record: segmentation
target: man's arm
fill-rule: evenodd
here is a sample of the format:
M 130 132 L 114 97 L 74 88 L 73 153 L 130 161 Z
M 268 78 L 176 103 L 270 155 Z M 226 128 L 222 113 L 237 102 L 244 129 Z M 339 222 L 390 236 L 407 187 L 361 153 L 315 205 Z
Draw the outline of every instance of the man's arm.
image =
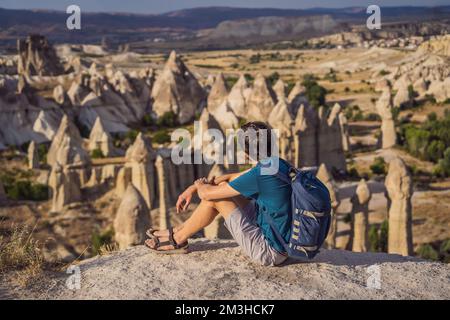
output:
M 218 185 L 209 184 L 204 180 L 200 179 L 195 182 L 197 189 L 198 196 L 203 200 L 214 200 L 231 198 L 235 196 L 240 195 L 240 193 L 234 189 L 226 182 L 222 182 Z
M 218 185 L 223 182 L 229 182 L 237 178 L 243 174 L 247 173 L 250 169 L 247 169 L 247 170 L 240 172 L 227 174 L 217 177 L 213 177 L 212 181 L 209 182 L 216 185 Z

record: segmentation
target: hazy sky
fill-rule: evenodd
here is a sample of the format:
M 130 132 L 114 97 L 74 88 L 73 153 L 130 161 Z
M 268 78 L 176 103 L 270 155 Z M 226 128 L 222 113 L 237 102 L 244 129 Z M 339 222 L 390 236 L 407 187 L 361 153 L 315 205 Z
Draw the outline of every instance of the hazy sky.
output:
M 28 9 L 49 9 L 65 11 L 66 7 L 71 4 L 76 4 L 80 6 L 82 11 L 124 12 L 147 13 L 160 13 L 178 9 L 207 6 L 259 7 L 286 8 L 291 8 L 332 7 L 367 6 L 371 4 L 377 4 L 381 6 L 427 6 L 450 5 L 450 0 L 384 0 L 380 1 L 374 0 L 369 1 L 361 0 L 256 0 L 37 0 L 0 0 L 0 7 L 5 8 Z

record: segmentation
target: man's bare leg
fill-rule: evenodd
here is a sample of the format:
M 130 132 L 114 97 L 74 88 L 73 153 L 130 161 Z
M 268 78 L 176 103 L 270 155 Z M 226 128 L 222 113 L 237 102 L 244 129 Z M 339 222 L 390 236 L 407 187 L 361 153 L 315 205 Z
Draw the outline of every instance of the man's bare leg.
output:
M 210 224 L 216 217 L 218 212 L 215 208 L 214 203 L 210 201 L 204 201 L 202 200 L 192 214 L 181 226 L 174 229 L 174 238 L 176 243 L 180 244 L 185 242 L 190 237 Z M 160 242 L 168 240 L 168 234 L 167 230 L 162 230 L 164 231 L 154 232 L 155 235 L 161 238 Z M 154 247 L 155 243 L 151 238 L 145 242 L 151 247 Z M 165 247 L 160 248 L 165 250 Z M 170 246 L 167 248 L 170 249 Z
M 188 239 L 190 237 L 211 223 L 219 213 L 226 219 L 238 206 L 233 199 L 206 201 L 202 200 L 200 204 L 189 219 L 184 222 L 183 227 L 174 234 L 174 241 L 179 244 L 185 243 Z M 154 249 L 155 243 L 151 238 L 145 243 Z M 160 240 L 162 242 L 168 240 L 168 236 L 163 235 Z M 172 249 L 172 246 L 158 248 L 161 250 L 168 250 Z M 246 202 L 241 202 L 243 206 Z

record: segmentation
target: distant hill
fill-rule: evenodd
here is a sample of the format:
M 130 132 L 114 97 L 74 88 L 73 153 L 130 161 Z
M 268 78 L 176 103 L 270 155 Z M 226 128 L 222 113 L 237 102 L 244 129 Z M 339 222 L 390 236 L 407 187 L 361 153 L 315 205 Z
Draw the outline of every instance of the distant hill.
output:
M 116 43 L 146 41 L 161 37 L 169 41 L 193 39 L 199 30 L 216 28 L 226 21 L 236 21 L 258 19 L 265 17 L 291 18 L 321 16 L 327 16 L 329 20 L 338 23 L 363 24 L 367 18 L 366 7 L 355 7 L 338 9 L 318 8 L 299 10 L 301 9 L 245 8 L 223 7 L 203 7 L 174 11 L 162 14 L 97 13 L 82 13 L 82 31 L 67 31 L 65 24 L 68 15 L 61 11 L 0 9 L 0 44 L 6 44 L 13 45 L 17 37 L 22 37 L 30 33 L 38 32 L 47 36 L 54 42 L 93 43 L 99 43 L 103 37 L 108 37 L 111 41 Z M 450 6 L 442 6 L 438 7 L 382 7 L 382 21 L 422 21 L 427 20 L 450 19 Z M 223 36 L 226 29 L 220 26 L 216 34 Z M 241 28 L 239 23 L 229 30 L 237 30 Z M 276 19 L 278 26 L 283 23 Z

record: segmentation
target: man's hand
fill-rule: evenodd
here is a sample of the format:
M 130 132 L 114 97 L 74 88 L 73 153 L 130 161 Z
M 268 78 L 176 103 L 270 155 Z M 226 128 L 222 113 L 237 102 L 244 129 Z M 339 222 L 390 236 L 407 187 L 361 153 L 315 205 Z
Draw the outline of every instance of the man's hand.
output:
M 187 210 L 191 202 L 193 196 L 196 191 L 196 187 L 194 186 L 189 186 L 184 192 L 180 194 L 177 201 L 176 206 L 177 213 L 179 213 Z

